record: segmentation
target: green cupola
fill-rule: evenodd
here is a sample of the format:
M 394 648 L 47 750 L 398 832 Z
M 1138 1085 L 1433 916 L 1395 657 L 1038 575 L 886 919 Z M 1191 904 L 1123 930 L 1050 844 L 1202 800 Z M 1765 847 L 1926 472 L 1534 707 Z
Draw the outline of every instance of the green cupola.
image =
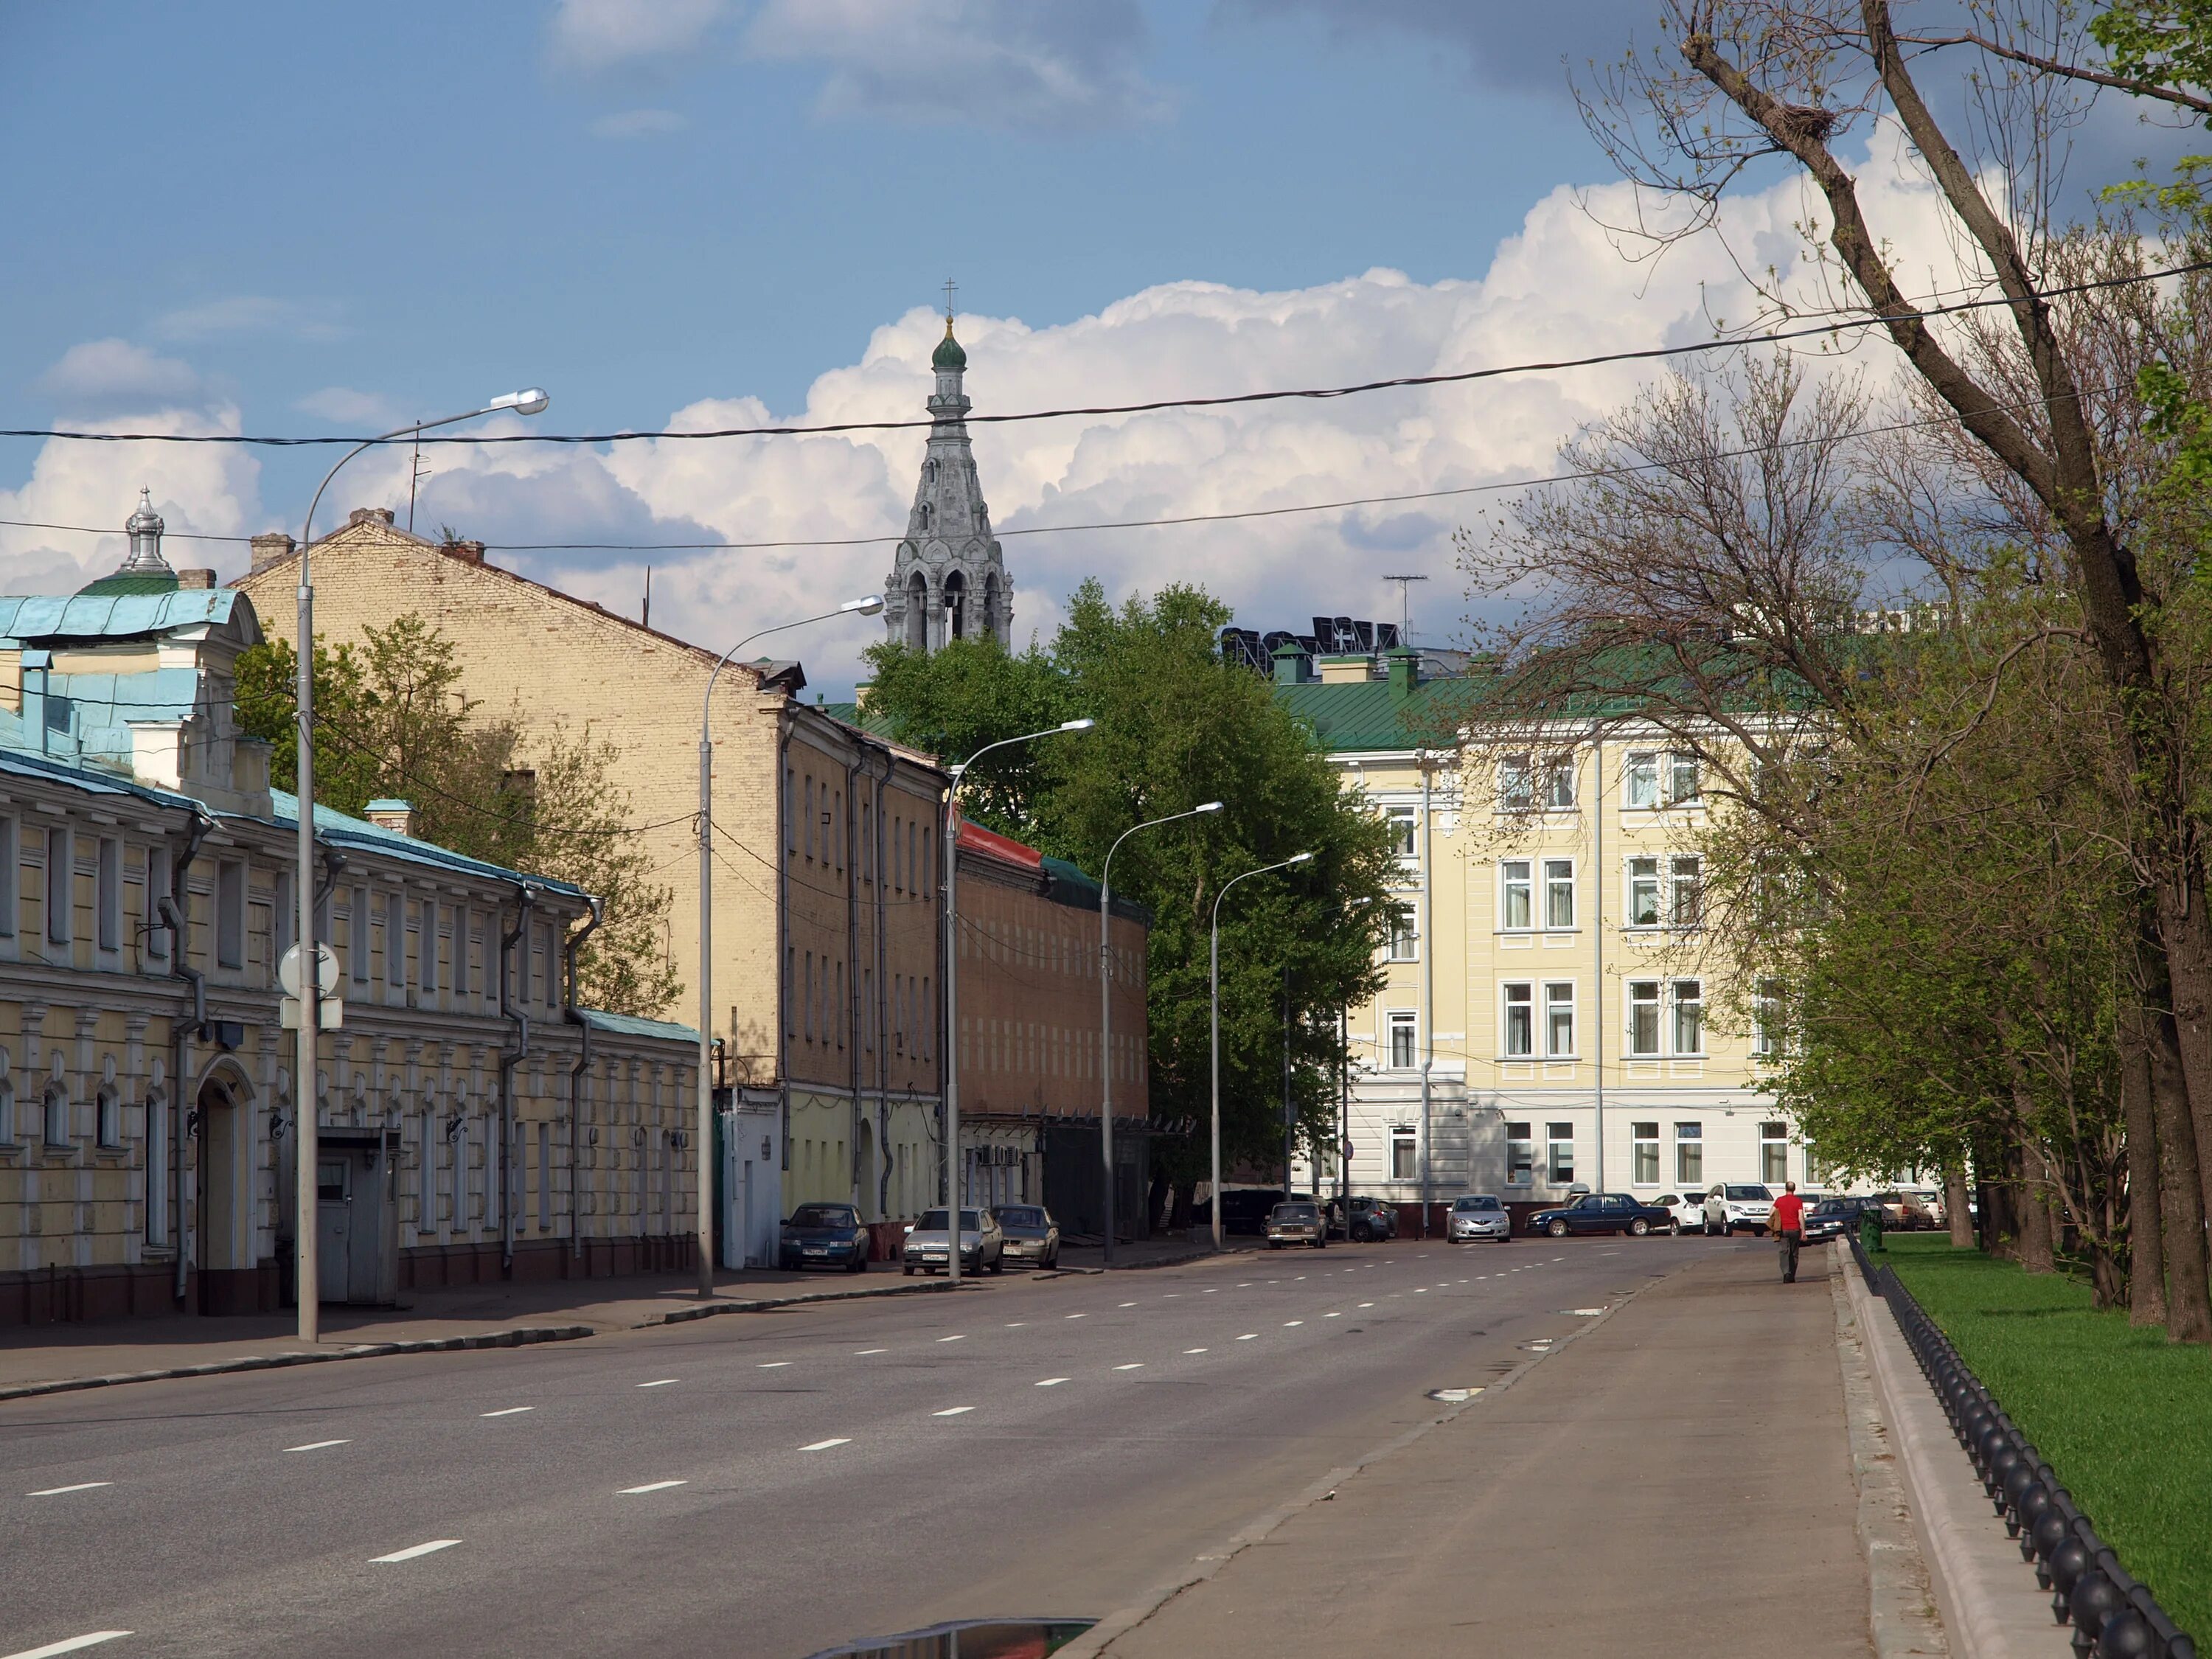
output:
M 947 316 L 945 337 L 933 351 L 932 362 L 934 369 L 964 371 L 967 361 L 964 350 L 954 337 L 952 317 Z

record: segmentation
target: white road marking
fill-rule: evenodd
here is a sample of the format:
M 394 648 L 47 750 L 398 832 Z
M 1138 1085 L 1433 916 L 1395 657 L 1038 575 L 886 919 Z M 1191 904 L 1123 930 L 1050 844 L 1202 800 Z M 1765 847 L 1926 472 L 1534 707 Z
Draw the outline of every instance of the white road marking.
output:
M 371 1564 L 396 1564 L 413 1559 L 459 1545 L 462 1540 L 451 1539 L 430 1540 L 384 1555 L 371 1559 Z
M 1285 1322 L 1285 1328 L 1292 1328 L 1303 1325 L 1304 1321 L 1295 1320 Z
M 946 1343 L 964 1340 L 964 1334 L 957 1334 L 936 1339 L 940 1343 Z
M 825 1450 L 850 1443 L 850 1437 L 831 1437 L 799 1448 L 802 1452 L 811 1452 Z
M 1057 1386 L 1064 1383 L 1071 1379 L 1064 1376 L 1041 1380 L 1035 1386 L 1041 1388 Z
M 129 1631 L 100 1631 L 88 1633 L 5 1656 L 5 1659 L 53 1659 L 57 1656 L 134 1634 Z
M 653 1492 L 688 1484 L 688 1480 L 680 1479 L 672 1479 L 619 1490 L 617 1495 L 638 1495 Z
M 26 1496 L 35 1497 L 58 1495 L 112 1486 L 113 1482 L 102 1480 L 79 1483 L 31 1492 Z
M 351 1443 L 350 1439 L 327 1439 L 283 1449 L 288 1452 L 306 1452 Z
M 1364 1302 L 1358 1304 L 1359 1308 L 1363 1309 L 1372 1308 L 1376 1304 L 1372 1302 Z
M 1238 1288 L 1243 1288 L 1251 1287 L 1255 1281 L 1242 1281 L 1236 1286 Z
M 497 1418 L 533 1411 L 536 1407 L 528 1406 L 521 1406 L 480 1413 L 483 1418 Z
M 1331 1312 L 1325 1315 L 1324 1317 L 1332 1319 L 1341 1316 L 1340 1312 Z
M 1203 1291 L 1202 1293 L 1206 1294 L 1210 1294 L 1218 1293 L 1218 1287 L 1212 1287 Z
M 879 1354 L 889 1351 L 880 1347 L 868 1350 L 856 1351 L 854 1357 L 864 1357 Z
M 1413 1293 L 1416 1294 L 1425 1294 L 1428 1287 L 1417 1287 Z
M 651 1389 L 672 1385 L 681 1380 L 677 1378 L 665 1378 L 640 1383 L 635 1386 L 642 1389 Z
M 1117 1371 L 1127 1371 L 1145 1368 L 1141 1362 L 1117 1365 L 1113 1369 Z
M 1562 1257 L 1559 1258 L 1553 1258 L 1550 1260 L 1554 1263 L 1563 1261 L 1566 1259 Z
M 1065 1316 L 1066 1319 L 1073 1320 L 1088 1316 L 1085 1313 L 1078 1312 L 1070 1314 Z
M 1607 1310 L 1601 1308 L 1577 1308 L 1566 1310 L 1570 1315 L 1576 1316 L 1590 1317 L 1601 1316 Z
M 1306 1275 L 1297 1275 L 1292 1282 L 1304 1282 L 1308 1276 Z
M 1006 1328 L 1020 1328 L 1028 1322 L 1009 1322 Z
M 933 1413 L 933 1415 L 940 1418 L 948 1418 L 972 1412 L 976 1408 L 971 1406 L 960 1406 Z
M 1164 1299 L 1176 1299 L 1181 1293 L 1164 1293 Z
M 1203 1353 L 1208 1351 L 1206 1347 L 1196 1347 L 1183 1351 L 1186 1355 L 1193 1355 Z
M 1257 1334 L 1245 1334 L 1235 1339 L 1239 1341 L 1255 1340 Z
M 787 1367 L 794 1362 L 761 1362 L 757 1368 L 763 1369 L 776 1369 Z

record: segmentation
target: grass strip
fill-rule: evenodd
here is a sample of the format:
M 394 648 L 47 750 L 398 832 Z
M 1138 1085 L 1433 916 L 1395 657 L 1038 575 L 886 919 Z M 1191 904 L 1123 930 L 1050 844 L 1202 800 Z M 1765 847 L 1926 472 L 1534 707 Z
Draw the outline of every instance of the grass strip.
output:
M 2127 1570 L 2148 1584 L 2179 1627 L 2199 1636 L 2212 1630 L 2212 1349 L 2169 1346 L 2161 1329 L 2131 1328 L 2125 1311 L 2097 1312 L 2089 1286 L 2062 1274 L 2033 1274 L 1976 1250 L 1956 1250 L 1944 1237 L 1889 1236 L 1887 1263 L 2055 1471 Z

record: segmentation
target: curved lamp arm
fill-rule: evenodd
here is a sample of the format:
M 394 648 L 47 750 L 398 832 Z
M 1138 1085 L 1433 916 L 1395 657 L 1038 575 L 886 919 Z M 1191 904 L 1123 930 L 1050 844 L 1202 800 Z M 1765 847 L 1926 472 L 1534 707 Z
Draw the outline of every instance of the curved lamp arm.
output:
M 872 594 L 845 602 L 832 611 L 781 623 L 744 637 L 723 653 L 710 673 L 702 700 L 702 730 L 711 717 L 711 699 L 719 675 L 734 656 L 746 646 L 769 635 L 834 618 L 843 614 L 876 615 L 883 610 L 884 601 L 880 594 Z
M 1111 860 L 1122 842 L 1139 831 L 1193 817 L 1214 813 L 1223 810 L 1223 803 L 1216 799 L 1187 811 L 1139 823 L 1125 830 L 1114 842 L 1102 866 L 1101 880 L 1102 889 L 1109 887 Z
M 1301 853 L 1288 859 L 1242 873 L 1224 884 L 1218 892 L 1212 910 L 1212 925 L 1218 931 L 1219 908 L 1222 899 L 1231 889 L 1239 882 L 1254 877 L 1310 861 L 1315 855 L 1310 851 Z
M 344 454 L 325 476 L 311 501 L 301 537 L 302 550 L 312 542 L 312 522 L 322 495 L 344 465 L 368 448 L 430 429 L 507 410 L 527 416 L 538 414 L 550 405 L 550 395 L 536 387 L 496 398 L 482 408 L 437 419 L 412 423 L 363 441 Z

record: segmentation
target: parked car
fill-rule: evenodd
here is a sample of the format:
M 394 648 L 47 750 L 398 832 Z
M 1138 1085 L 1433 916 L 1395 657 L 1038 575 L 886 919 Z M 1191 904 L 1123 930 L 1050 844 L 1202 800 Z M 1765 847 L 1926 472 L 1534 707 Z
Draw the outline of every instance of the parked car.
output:
M 1396 1206 L 1378 1198 L 1354 1196 L 1348 1200 L 1345 1233 L 1352 1242 L 1381 1242 L 1398 1237 L 1398 1222 Z
M 1941 1230 L 1948 1225 L 1943 1194 L 1939 1189 L 1929 1188 L 1904 1189 L 1902 1195 L 1911 1227 L 1929 1230 Z
M 988 1210 L 969 1209 L 960 1211 L 960 1257 L 963 1272 L 989 1270 L 994 1273 L 1004 1271 L 1005 1237 Z M 906 1233 L 902 1248 L 902 1270 L 908 1276 L 919 1271 L 942 1272 L 948 1268 L 947 1210 L 941 1207 L 925 1211 Z
M 1486 1239 L 1510 1242 L 1512 1236 L 1510 1215 L 1499 1198 L 1492 1194 L 1463 1194 L 1454 1200 L 1448 1221 L 1447 1237 L 1455 1242 Z
M 1884 1226 L 1890 1231 L 1908 1231 L 1913 1224 L 1904 1194 L 1897 1189 L 1886 1189 L 1869 1195 L 1869 1201 L 1879 1206 L 1882 1212 Z
M 1668 1230 L 1670 1234 L 1679 1235 L 1686 1230 L 1703 1233 L 1706 1229 L 1704 1210 L 1704 1194 L 1697 1190 L 1680 1194 L 1666 1194 L 1651 1201 L 1655 1206 L 1669 1212 L 1670 1221 Z
M 1583 1233 L 1627 1233 L 1642 1236 L 1670 1223 L 1671 1213 L 1644 1204 L 1630 1195 L 1616 1194 L 1587 1194 L 1560 1207 L 1536 1212 L 1528 1218 L 1528 1230 L 1557 1238 Z
M 1326 1247 L 1326 1223 L 1320 1206 L 1310 1201 L 1291 1200 L 1277 1204 L 1267 1217 L 1266 1233 L 1269 1249 L 1278 1249 L 1288 1244 L 1300 1244 L 1319 1249 Z
M 1773 1196 L 1769 1188 L 1760 1183 L 1724 1183 L 1711 1189 L 1705 1200 L 1704 1211 L 1707 1231 L 1731 1236 L 1741 1230 L 1764 1235 L 1771 1217 Z
M 853 1206 L 830 1203 L 800 1204 L 779 1229 L 778 1265 L 787 1272 L 811 1267 L 833 1267 L 855 1273 L 865 1271 L 870 1250 L 870 1236 Z
M 1226 1188 L 1218 1195 L 1224 1235 L 1257 1236 L 1264 1233 L 1268 1213 L 1275 1205 L 1285 1200 L 1281 1188 Z M 1191 1213 L 1192 1225 L 1210 1230 L 1212 1222 L 1214 1200 L 1210 1199 L 1193 1205 Z
M 989 1212 L 1000 1230 L 1004 1243 L 1002 1256 L 1006 1261 L 1033 1262 L 1047 1269 L 1056 1267 L 1060 1244 L 1060 1231 L 1048 1212 L 1040 1206 L 999 1206 Z
M 1803 1242 L 1809 1243 L 1838 1237 L 1855 1228 L 1863 1206 L 1850 1198 L 1823 1200 L 1812 1206 L 1804 1218 L 1802 1231 Z

